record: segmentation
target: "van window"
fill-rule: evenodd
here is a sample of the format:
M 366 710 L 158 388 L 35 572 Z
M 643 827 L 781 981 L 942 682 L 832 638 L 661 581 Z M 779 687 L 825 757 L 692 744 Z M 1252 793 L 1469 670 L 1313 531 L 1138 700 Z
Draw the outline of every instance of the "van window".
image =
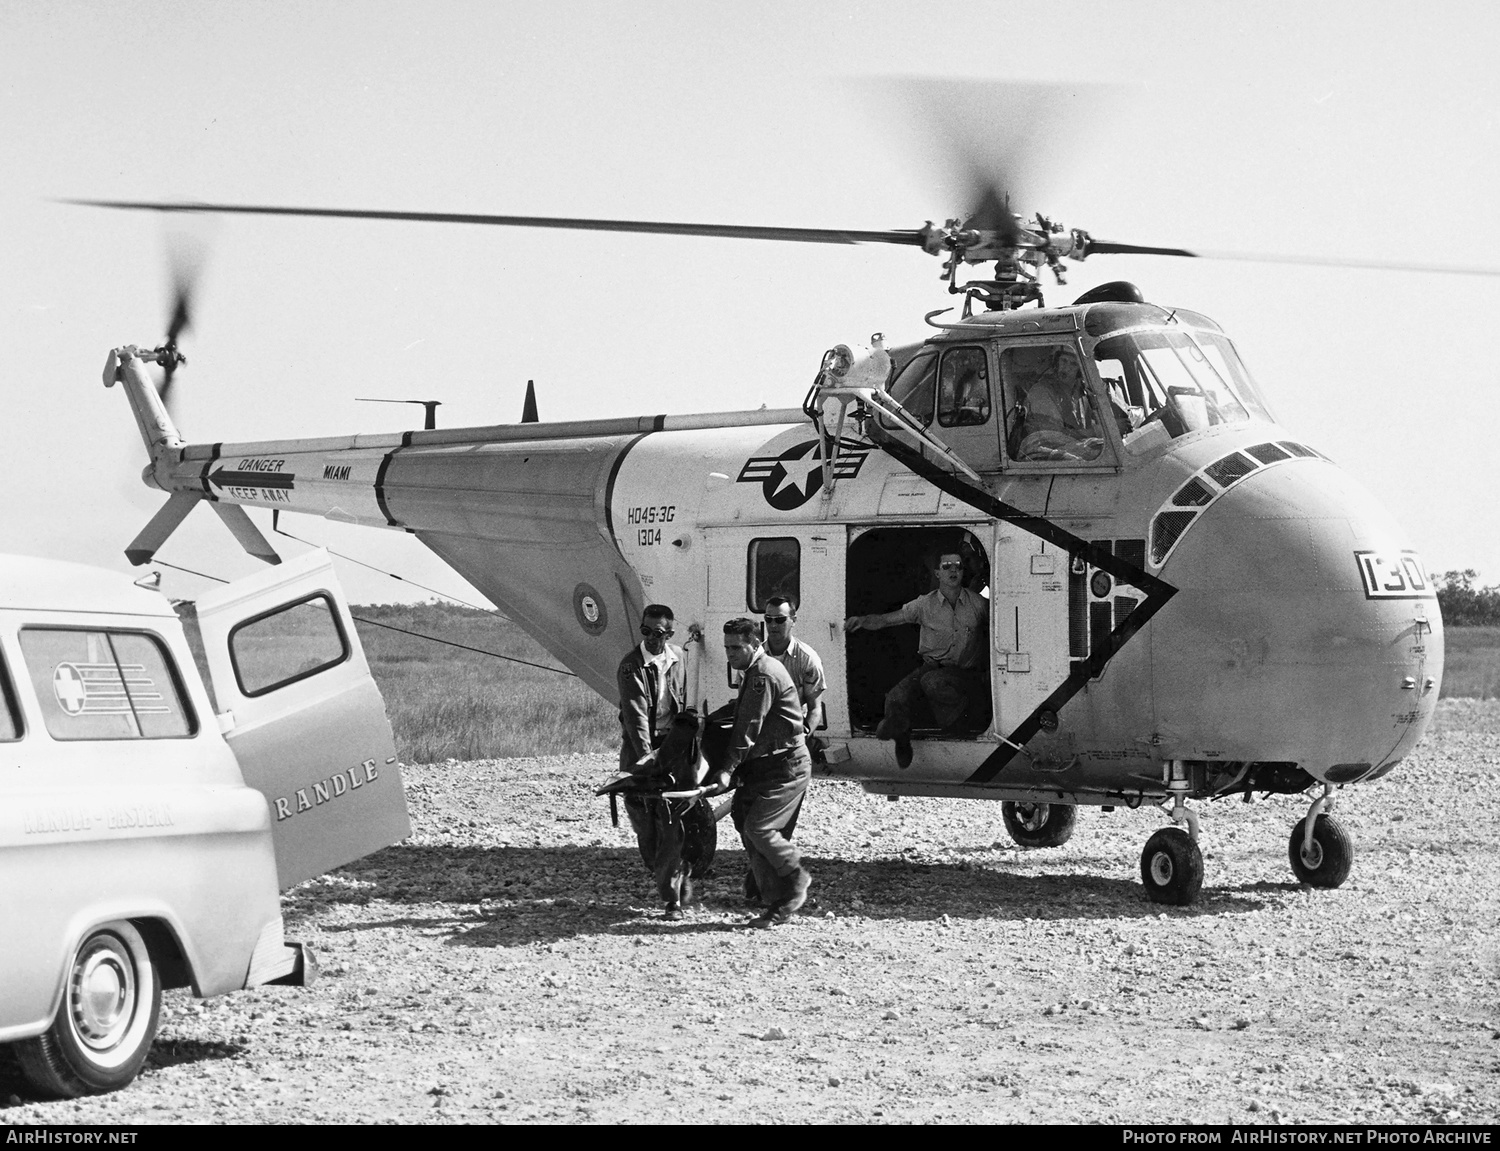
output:
M 342 662 L 349 657 L 350 649 L 337 613 L 327 595 L 317 594 L 240 623 L 230 633 L 228 641 L 231 660 L 241 692 L 247 697 L 259 696 L 298 681 Z
M 795 605 L 800 604 L 800 544 L 796 538 L 767 538 L 751 540 L 749 547 L 747 571 L 747 605 L 751 611 L 758 614 L 764 611 L 765 600 L 773 596 L 783 596 Z
M 47 731 L 57 740 L 163 739 L 191 737 L 197 730 L 197 719 L 184 697 L 179 674 L 160 638 L 152 634 L 126 631 L 28 627 L 20 632 L 21 648 Z
M 8 670 L 0 660 L 0 742 L 11 742 L 20 739 L 23 730 L 12 684 Z

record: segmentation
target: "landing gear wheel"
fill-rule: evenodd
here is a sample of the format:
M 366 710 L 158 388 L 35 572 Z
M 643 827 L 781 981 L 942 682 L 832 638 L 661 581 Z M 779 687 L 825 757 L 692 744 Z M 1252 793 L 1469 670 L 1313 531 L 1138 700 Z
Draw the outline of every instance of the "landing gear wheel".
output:
M 162 988 L 145 942 L 135 928 L 124 921 L 107 924 L 88 935 L 75 951 L 67 972 L 62 1002 L 51 1028 L 42 1035 L 16 1043 L 16 1053 L 24 1075 L 36 1090 L 53 1097 L 68 1098 L 120 1089 L 133 1080 L 146 1057 L 157 1029 Z
M 1038 803 L 1032 804 L 1003 801 L 1001 807 L 1003 821 L 1010 836 L 1020 846 L 1030 848 L 1056 847 L 1065 844 L 1071 837 L 1076 826 L 1077 811 L 1074 805 Z
M 1195 902 L 1200 892 L 1203 878 L 1203 859 L 1200 851 L 1187 832 L 1177 827 L 1167 827 L 1156 832 L 1148 840 L 1141 855 L 1141 875 L 1148 897 L 1152 902 L 1185 906 Z
M 1319 813 L 1314 824 L 1313 839 L 1309 850 L 1304 850 L 1306 818 L 1294 825 L 1289 841 L 1289 859 L 1293 870 L 1302 882 L 1317 888 L 1336 888 L 1344 883 L 1351 871 L 1354 855 L 1353 842 L 1343 824 L 1333 816 Z

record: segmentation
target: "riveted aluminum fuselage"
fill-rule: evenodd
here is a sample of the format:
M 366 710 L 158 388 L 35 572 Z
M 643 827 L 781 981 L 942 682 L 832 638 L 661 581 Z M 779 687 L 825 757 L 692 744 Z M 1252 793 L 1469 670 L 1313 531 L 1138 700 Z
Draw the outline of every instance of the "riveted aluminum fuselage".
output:
M 160 486 L 222 500 L 413 532 L 606 698 L 614 700 L 614 667 L 634 643 L 642 606 L 663 602 L 704 637 L 688 647 L 696 701 L 713 708 L 734 695 L 719 636 L 722 621 L 758 608 L 753 565 L 766 540 L 800 563 L 798 636 L 821 653 L 829 679 L 823 735 L 833 746 L 829 771 L 902 791 L 1110 803 L 1162 795 L 1164 763 L 1188 760 L 1229 777 L 1246 764 L 1293 765 L 1312 779 L 1341 783 L 1380 774 L 1410 751 L 1432 717 L 1442 670 L 1442 632 L 1437 603 L 1403 534 L 1376 502 L 1332 462 L 1261 415 L 1168 437 L 1106 435 L 1098 457 L 1084 463 L 1009 463 L 998 431 L 944 430 L 1002 461 L 982 472 L 984 502 L 942 489 L 852 426 L 826 462 L 814 426 L 795 410 L 413 432 L 402 435 L 187 446 L 155 469 Z M 853 678 L 877 676 L 841 628 L 877 532 L 885 550 L 923 549 L 946 530 L 967 532 L 984 554 L 990 602 L 988 726 L 959 736 L 932 732 L 912 767 L 902 771 L 851 700 Z M 1088 308 L 1001 316 L 936 338 L 999 348 L 1073 339 L 1086 356 L 1101 327 Z M 1139 566 L 1140 586 L 1089 561 L 1089 545 Z M 1144 612 L 1118 645 L 1100 647 L 1134 610 Z M 1057 531 L 1042 539 L 1026 517 L 1041 517 Z

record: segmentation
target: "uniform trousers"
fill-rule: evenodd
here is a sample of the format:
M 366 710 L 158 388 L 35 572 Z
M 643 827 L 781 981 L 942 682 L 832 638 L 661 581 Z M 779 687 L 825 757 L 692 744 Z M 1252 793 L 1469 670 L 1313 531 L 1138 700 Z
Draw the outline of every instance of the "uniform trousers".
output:
M 773 902 L 781 897 L 777 894 L 785 885 L 782 881 L 796 873 L 801 866 L 800 853 L 783 832 L 797 814 L 810 779 L 812 759 L 803 748 L 785 755 L 747 761 L 737 772 L 742 780 L 736 792 L 731 813 L 745 848 L 751 869 L 762 897 Z
M 655 822 L 647 808 L 647 799 L 643 796 L 627 792 L 622 798 L 628 819 L 637 838 L 638 846 L 647 871 L 654 874 L 657 854 L 657 834 Z M 651 747 L 653 751 L 659 750 L 664 741 L 665 735 L 651 739 Z M 638 778 L 641 773 L 636 771 Z
M 885 697 L 885 717 L 876 731 L 880 738 L 890 739 L 908 734 L 911 730 L 911 708 L 922 696 L 928 700 L 937 726 L 949 729 L 959 722 L 971 700 L 979 674 L 976 669 L 964 669 L 928 662 L 913 671 L 888 690 Z

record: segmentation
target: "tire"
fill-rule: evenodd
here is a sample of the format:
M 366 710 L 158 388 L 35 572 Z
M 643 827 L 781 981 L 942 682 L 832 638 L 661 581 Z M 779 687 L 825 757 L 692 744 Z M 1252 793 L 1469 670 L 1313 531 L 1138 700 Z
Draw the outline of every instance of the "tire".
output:
M 1187 832 L 1177 827 L 1168 827 L 1155 832 L 1147 841 L 1141 856 L 1141 876 L 1149 899 L 1154 903 L 1186 906 L 1195 902 L 1201 890 L 1203 875 L 1203 859 L 1200 851 Z
M 1071 838 L 1076 825 L 1077 809 L 1074 805 L 1040 803 L 1030 804 L 1003 801 L 1001 806 L 1002 816 L 1007 832 L 1018 845 L 1028 848 L 1040 848 L 1061 846 Z
M 1333 816 L 1320 814 L 1315 822 L 1311 852 L 1303 854 L 1306 819 L 1299 821 L 1292 830 L 1288 846 L 1290 865 L 1300 881 L 1312 887 L 1331 889 L 1341 886 L 1349 876 L 1354 858 L 1354 849 L 1352 840 L 1343 824 Z
M 161 983 L 145 942 L 135 927 L 121 920 L 95 929 L 80 943 L 68 965 L 62 1002 L 50 1029 L 42 1035 L 16 1043 L 16 1053 L 23 1073 L 33 1087 L 49 1097 L 68 1098 L 117 1090 L 132 1082 L 144 1061 L 156 1033 L 161 1001 Z

